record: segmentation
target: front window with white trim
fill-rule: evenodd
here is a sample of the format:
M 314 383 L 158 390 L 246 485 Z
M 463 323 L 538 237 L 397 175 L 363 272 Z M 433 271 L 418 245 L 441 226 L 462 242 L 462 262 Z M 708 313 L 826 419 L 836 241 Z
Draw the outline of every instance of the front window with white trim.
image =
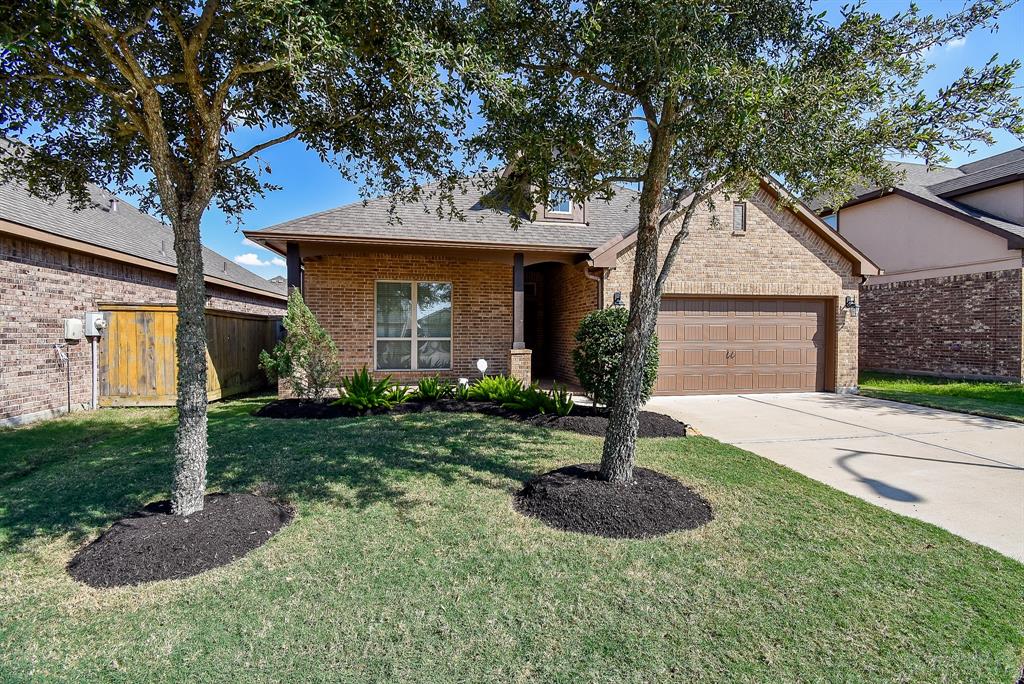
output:
M 375 366 L 377 370 L 447 370 L 451 368 L 451 306 L 452 284 L 447 282 L 413 281 L 376 281 L 375 313 Z

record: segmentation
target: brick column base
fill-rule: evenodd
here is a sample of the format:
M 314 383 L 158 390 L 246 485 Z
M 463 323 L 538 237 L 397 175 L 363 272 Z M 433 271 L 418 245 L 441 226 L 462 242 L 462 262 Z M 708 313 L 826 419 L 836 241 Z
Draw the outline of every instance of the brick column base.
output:
M 521 380 L 524 384 L 529 385 L 532 381 L 532 350 L 528 349 L 511 349 L 509 366 L 510 370 L 510 376 Z
M 278 399 L 288 399 L 293 397 L 293 396 L 290 384 L 287 379 L 279 378 L 277 385 Z

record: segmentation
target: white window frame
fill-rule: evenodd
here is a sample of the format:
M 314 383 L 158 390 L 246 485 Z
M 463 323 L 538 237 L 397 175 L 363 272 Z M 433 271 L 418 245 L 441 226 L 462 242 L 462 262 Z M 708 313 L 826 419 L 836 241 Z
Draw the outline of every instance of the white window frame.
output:
M 548 204 L 552 207 L 547 209 L 547 214 L 563 216 L 573 216 L 575 212 L 575 207 L 571 197 L 570 198 L 566 192 L 565 200 L 568 204 L 568 210 L 564 211 L 554 209 L 551 203 L 551 197 L 553 193 L 549 193 L 548 198 Z
M 450 281 L 438 280 L 409 280 L 379 279 L 374 281 L 373 324 L 373 364 L 376 371 L 404 372 L 421 371 L 450 371 L 452 367 L 452 357 L 454 352 L 453 339 L 452 335 L 454 326 L 454 287 Z M 410 320 L 410 327 L 411 337 L 381 337 L 377 335 L 377 283 L 398 283 L 411 285 Z M 419 337 L 418 332 L 417 318 L 418 298 L 418 287 L 420 283 L 432 283 L 447 284 L 452 295 L 450 303 L 452 310 L 452 322 L 448 337 Z M 410 368 L 382 368 L 378 361 L 378 341 L 391 341 L 410 342 L 411 348 Z M 450 350 L 449 365 L 445 368 L 429 368 L 421 369 L 418 365 L 418 345 L 419 341 L 448 341 Z

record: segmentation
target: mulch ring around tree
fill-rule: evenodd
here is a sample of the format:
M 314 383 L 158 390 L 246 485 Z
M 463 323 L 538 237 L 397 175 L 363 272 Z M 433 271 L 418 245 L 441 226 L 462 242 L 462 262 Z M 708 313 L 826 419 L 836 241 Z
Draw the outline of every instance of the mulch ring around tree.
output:
M 287 506 L 268 498 L 251 494 L 214 494 L 205 496 L 204 510 L 188 516 L 172 516 L 169 500 L 152 503 L 136 513 L 115 523 L 98 538 L 81 549 L 68 564 L 67 569 L 72 578 L 93 587 L 109 587 L 135 585 L 151 581 L 186 578 L 232 562 L 265 543 L 272 535 L 292 520 L 295 512 Z
M 478 413 L 500 417 L 539 426 L 593 436 L 604 436 L 608 423 L 607 409 L 581 405 L 577 405 L 567 417 L 550 414 L 529 414 L 501 407 L 491 402 L 444 400 L 430 402 L 408 401 L 389 409 L 379 409 L 359 412 L 347 406 L 333 404 L 333 400 L 316 401 L 300 399 L 284 399 L 270 402 L 253 413 L 256 417 L 282 419 L 326 419 L 364 415 L 419 413 L 428 412 L 463 413 Z M 638 437 L 687 437 L 687 425 L 663 414 L 640 410 Z
M 514 508 L 523 514 L 535 518 L 556 529 L 612 538 L 650 538 L 681 530 L 695 529 L 708 523 L 714 518 L 710 502 L 676 479 L 648 469 L 634 467 L 634 482 L 630 484 L 616 484 L 599 479 L 599 464 L 577 464 L 552 471 L 530 480 L 514 497 Z

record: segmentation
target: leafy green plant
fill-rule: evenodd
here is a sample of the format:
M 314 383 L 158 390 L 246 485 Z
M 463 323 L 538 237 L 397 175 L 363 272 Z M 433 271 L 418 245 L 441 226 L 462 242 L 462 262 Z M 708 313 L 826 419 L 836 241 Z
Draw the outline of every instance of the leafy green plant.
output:
M 447 398 L 453 395 L 454 389 L 451 383 L 436 376 L 423 378 L 418 382 L 418 386 L 414 393 L 415 398 L 425 401 L 435 401 Z
M 625 331 L 630 311 L 623 307 L 612 307 L 592 312 L 583 318 L 575 336 L 577 345 L 573 351 L 573 361 L 576 374 L 585 391 L 598 404 L 609 405 L 614 394 L 617 375 L 622 363 L 623 348 L 625 343 Z M 658 339 L 653 334 L 647 348 L 646 361 L 643 370 L 643 381 L 641 395 L 641 403 L 649 398 L 657 377 L 658 363 Z
M 277 344 L 272 352 L 261 351 L 259 365 L 266 373 L 271 382 L 283 377 L 290 385 L 292 393 L 297 397 L 318 400 L 324 397 L 328 388 L 335 384 L 339 371 L 338 351 L 332 339 L 318 322 L 315 316 L 305 303 L 297 287 L 292 289 L 289 295 L 287 311 L 283 323 L 286 333 L 284 339 Z
M 575 406 L 571 393 L 566 386 L 561 386 L 555 383 L 550 391 L 551 407 L 551 411 L 559 416 L 565 416 L 569 415 Z
M 537 383 L 533 383 L 528 387 L 522 389 L 517 396 L 507 401 L 500 402 L 503 408 L 529 412 L 544 413 L 554 410 L 552 397 L 546 392 L 540 389 Z
M 508 376 L 498 375 L 500 376 L 485 376 L 468 388 L 468 395 L 470 399 L 482 401 L 490 401 L 501 404 L 516 400 L 524 389 L 523 384 L 519 379 Z
M 459 401 L 466 401 L 470 399 L 470 386 L 468 382 L 458 382 L 453 388 L 452 397 Z
M 389 403 L 393 406 L 403 403 L 412 397 L 413 391 L 406 386 L 397 384 L 393 384 L 388 390 L 386 397 Z
M 340 381 L 340 398 L 334 403 L 349 406 L 360 411 L 376 408 L 390 408 L 396 403 L 394 399 L 397 395 L 396 387 L 393 383 L 390 375 L 380 380 L 374 380 L 365 366 L 359 371 L 354 372 L 352 376 L 342 377 Z

